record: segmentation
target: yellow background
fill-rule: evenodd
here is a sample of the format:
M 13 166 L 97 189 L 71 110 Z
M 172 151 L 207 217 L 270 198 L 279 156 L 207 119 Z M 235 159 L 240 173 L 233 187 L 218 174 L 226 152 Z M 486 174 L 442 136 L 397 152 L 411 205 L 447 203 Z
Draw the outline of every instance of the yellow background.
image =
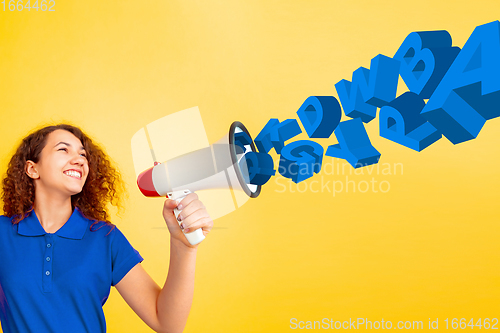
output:
M 41 124 L 66 121 L 77 124 L 103 146 L 122 171 L 130 192 L 124 215 L 113 220 L 145 258 L 144 267 L 161 286 L 168 270 L 168 234 L 161 216 L 162 199 L 143 198 L 136 186 L 129 139 L 137 130 L 160 117 L 198 105 L 210 143 L 223 136 L 233 120 L 242 121 L 254 137 L 270 118 L 296 118 L 295 112 L 309 95 L 336 95 L 334 84 L 342 79 L 351 79 L 352 72 L 360 66 L 369 67 L 371 58 L 381 53 L 392 57 L 406 36 L 413 31 L 446 29 L 452 36 L 454 45 L 462 47 L 476 26 L 499 19 L 498 0 L 454 1 L 191 1 L 56 1 L 55 12 L 0 11 L 0 145 L 2 174 L 14 147 L 26 133 Z M 402 163 L 404 172 L 355 175 L 321 173 L 307 181 L 363 180 L 389 181 L 389 193 L 373 192 L 314 193 L 292 183 L 285 192 L 277 182 L 286 183 L 280 175 L 272 178 L 257 199 L 248 201 L 243 207 L 215 221 L 216 227 L 199 247 L 194 302 L 185 332 L 290 332 L 290 319 L 309 320 L 362 318 L 391 321 L 422 320 L 427 329 L 428 318 L 440 320 L 440 329 L 444 329 L 444 318 L 500 318 L 499 217 L 498 211 L 500 119 L 488 121 L 477 139 L 454 146 L 444 138 L 420 153 L 407 149 L 378 136 L 378 118 L 365 126 L 373 144 L 382 154 L 380 165 Z M 151 332 L 113 290 L 105 308 L 109 332 Z M 317 140 L 324 148 L 337 141 L 333 138 Z M 332 163 L 332 158 L 326 156 L 323 163 Z

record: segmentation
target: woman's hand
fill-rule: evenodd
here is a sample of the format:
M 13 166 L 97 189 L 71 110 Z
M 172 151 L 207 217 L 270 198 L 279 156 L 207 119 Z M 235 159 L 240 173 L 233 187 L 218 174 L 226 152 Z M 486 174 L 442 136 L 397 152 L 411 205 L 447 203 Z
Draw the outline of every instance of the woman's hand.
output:
M 205 236 L 209 233 L 213 226 L 213 222 L 202 202 L 198 199 L 198 195 L 195 193 L 189 193 L 179 204 L 174 200 L 167 199 L 164 204 L 163 211 L 163 215 L 172 238 L 181 242 L 188 247 L 195 248 L 199 245 L 191 245 L 187 240 L 184 233 L 189 233 L 201 228 Z M 173 211 L 176 206 L 180 212 L 179 218 L 182 223 L 180 227 Z

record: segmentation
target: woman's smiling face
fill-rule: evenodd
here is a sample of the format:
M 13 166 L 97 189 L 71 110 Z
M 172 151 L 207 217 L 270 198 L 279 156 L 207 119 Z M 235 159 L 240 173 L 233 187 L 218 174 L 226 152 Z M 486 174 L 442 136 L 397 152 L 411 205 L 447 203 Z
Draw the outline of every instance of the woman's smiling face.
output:
M 85 150 L 80 140 L 71 133 L 65 130 L 59 129 L 48 134 L 45 147 L 42 149 L 38 163 L 28 161 L 26 169 L 27 174 L 35 180 L 35 186 L 36 192 L 41 191 L 47 193 L 58 193 L 69 196 L 80 193 L 82 190 L 89 172 L 89 168 Z

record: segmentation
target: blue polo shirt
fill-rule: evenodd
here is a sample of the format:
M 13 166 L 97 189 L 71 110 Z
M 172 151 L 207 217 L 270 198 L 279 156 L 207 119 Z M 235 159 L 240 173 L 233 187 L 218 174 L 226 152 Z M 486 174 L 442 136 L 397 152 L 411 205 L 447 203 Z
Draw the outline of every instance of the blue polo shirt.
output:
M 115 285 L 137 264 L 144 260 L 116 227 L 100 222 L 89 229 L 93 222 L 83 216 L 76 208 L 67 222 L 56 233 L 46 233 L 34 212 L 16 225 L 11 223 L 11 218 L 0 216 L 0 319 L 4 333 L 17 332 L 57 333 L 62 332 L 106 332 L 106 324 L 102 307 L 108 298 L 111 286 Z

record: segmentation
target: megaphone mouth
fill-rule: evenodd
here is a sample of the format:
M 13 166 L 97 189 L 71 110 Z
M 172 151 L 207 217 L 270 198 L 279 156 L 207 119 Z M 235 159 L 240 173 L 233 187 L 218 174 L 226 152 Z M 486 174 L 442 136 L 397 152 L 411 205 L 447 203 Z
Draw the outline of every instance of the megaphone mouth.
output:
M 233 166 L 239 166 L 239 159 L 245 154 L 239 154 L 239 157 L 236 150 L 235 133 L 244 132 L 252 139 L 250 144 L 250 148 L 252 152 L 257 152 L 255 145 L 252 138 L 250 134 L 244 125 L 240 121 L 236 121 L 231 124 L 229 132 L 229 144 L 231 148 L 230 153 Z M 239 167 L 234 167 L 237 177 L 242 189 L 248 196 L 252 198 L 256 198 L 260 194 L 261 190 L 261 185 L 257 185 L 249 184 L 246 182 L 241 170 Z

